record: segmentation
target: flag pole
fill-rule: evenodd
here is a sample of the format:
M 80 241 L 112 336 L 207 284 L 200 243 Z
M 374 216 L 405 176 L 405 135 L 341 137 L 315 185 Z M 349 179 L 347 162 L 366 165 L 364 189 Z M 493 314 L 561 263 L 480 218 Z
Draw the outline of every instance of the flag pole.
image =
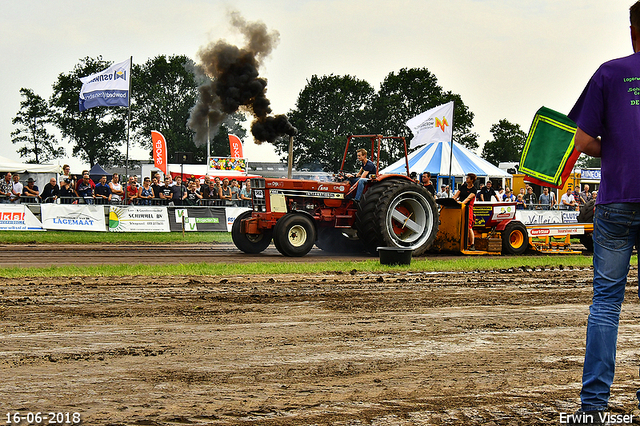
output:
M 132 83 L 132 77 L 131 73 L 133 66 L 132 56 L 130 56 L 129 81 L 128 106 L 127 134 L 126 158 L 125 167 L 125 174 L 128 181 L 129 157 L 130 135 L 131 110 L 131 105 Z
M 449 175 L 452 182 L 450 189 L 455 195 L 455 179 L 452 175 L 452 169 L 453 147 L 453 125 L 454 119 L 455 105 L 455 101 L 454 103 L 451 118 L 451 131 L 450 152 Z

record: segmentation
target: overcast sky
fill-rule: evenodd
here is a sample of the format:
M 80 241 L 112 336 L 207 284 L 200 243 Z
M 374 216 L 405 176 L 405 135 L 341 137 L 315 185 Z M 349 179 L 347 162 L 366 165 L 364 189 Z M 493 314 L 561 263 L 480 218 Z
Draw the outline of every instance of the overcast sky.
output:
M 54 1 L 2 0 L 3 12 L 0 16 L 0 53 L 3 71 L 0 81 L 0 155 L 20 160 L 10 136 L 14 128 L 11 121 L 19 109 L 21 87 L 32 89 L 47 100 L 51 94 L 51 87 L 60 73 L 68 73 L 86 55 L 119 63 L 131 56 L 138 64 L 158 55 L 184 54 L 196 60 L 199 47 L 222 38 L 242 46 L 244 40 L 229 26 L 228 11 L 236 10 L 248 21 L 259 20 L 280 34 L 280 42 L 260 71 L 268 79 L 267 94 L 275 114 L 286 113 L 294 107 L 298 95 L 312 75 L 351 75 L 369 82 L 377 90 L 386 75 L 401 68 L 426 67 L 435 75 L 443 88 L 458 94 L 475 115 L 474 131 L 479 134 L 479 145 L 491 139 L 490 127 L 502 118 L 518 124 L 527 132 L 537 108 L 544 106 L 567 113 L 600 62 L 632 53 L 629 32 L 628 10 L 633 0 L 395 0 L 236 0 L 232 1 L 200 0 L 101 0 L 58 0 Z M 250 139 L 245 141 L 245 155 L 252 161 L 277 160 L 277 155 L 267 146 L 256 147 Z M 133 150 L 132 159 L 148 158 L 146 151 Z M 84 165 L 80 161 L 68 158 L 60 161 L 79 168 Z

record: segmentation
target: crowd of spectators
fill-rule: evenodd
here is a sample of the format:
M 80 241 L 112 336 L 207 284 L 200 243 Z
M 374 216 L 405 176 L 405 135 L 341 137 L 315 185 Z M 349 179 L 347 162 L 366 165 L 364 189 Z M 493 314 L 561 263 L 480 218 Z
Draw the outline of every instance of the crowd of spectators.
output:
M 597 191 L 590 191 L 589 185 L 585 184 L 581 193 L 578 186 L 573 189 L 569 188 L 558 200 L 554 191 L 547 187 L 542 187 L 542 192 L 539 196 L 535 194 L 533 187 L 527 184 L 516 194 L 508 187 L 499 187 L 495 189 L 491 180 L 487 180 L 486 184 L 480 184 L 477 192 L 476 201 L 509 202 L 516 202 L 516 209 L 541 210 L 575 210 L 579 211 L 581 207 L 593 199 L 597 197 Z M 419 176 L 415 176 L 414 180 L 418 183 L 426 188 L 436 198 L 448 198 L 452 197 L 452 192 L 449 185 L 441 185 L 440 191 L 436 192 L 435 186 L 431 180 L 431 175 L 428 171 Z
M 152 178 L 144 177 L 140 185 L 137 176 L 130 176 L 125 186 L 120 182 L 120 176 L 116 173 L 109 178 L 104 174 L 96 184 L 91 177 L 88 170 L 84 170 L 80 176 L 71 175 L 69 165 L 64 165 L 59 181 L 52 177 L 40 192 L 33 178 L 28 178 L 26 186 L 21 183 L 19 174 L 6 173 L 0 184 L 0 200 L 4 203 L 51 203 L 72 204 L 155 205 L 190 206 L 251 206 L 251 188 L 249 179 L 243 184 L 236 179 L 204 177 L 203 182 L 193 176 L 184 184 L 180 175 L 175 180 L 168 174 L 163 180 L 158 172 Z

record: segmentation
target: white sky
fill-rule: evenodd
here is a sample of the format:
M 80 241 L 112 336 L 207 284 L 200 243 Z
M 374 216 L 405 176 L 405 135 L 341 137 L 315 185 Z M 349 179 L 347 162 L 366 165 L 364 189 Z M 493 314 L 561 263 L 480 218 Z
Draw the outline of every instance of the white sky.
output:
M 535 111 L 543 105 L 567 114 L 599 63 L 632 53 L 629 32 L 628 9 L 634 0 L 395 0 L 228 0 L 138 0 L 134 1 L 114 0 L 0 0 L 0 55 L 3 76 L 0 80 L 0 155 L 20 160 L 10 136 L 15 127 L 10 122 L 19 109 L 21 87 L 30 88 L 47 100 L 58 74 L 70 72 L 82 57 L 102 55 L 105 60 L 120 62 L 131 56 L 138 64 L 158 55 L 184 54 L 196 60 L 198 48 L 223 37 L 232 43 L 243 45 L 243 39 L 228 25 L 227 10 L 238 10 L 247 21 L 259 20 L 280 33 L 280 42 L 260 72 L 268 79 L 267 94 L 275 114 L 286 113 L 294 107 L 298 95 L 312 75 L 351 75 L 369 82 L 377 90 L 386 75 L 401 68 L 426 67 L 435 75 L 443 88 L 458 94 L 475 115 L 474 131 L 478 133 L 480 146 L 491 139 L 490 126 L 505 118 L 519 125 L 527 133 Z M 267 145 L 257 146 L 247 139 L 244 154 L 252 161 L 278 160 L 276 154 Z M 70 162 L 74 171 L 86 166 L 76 159 L 66 158 L 59 163 Z M 132 159 L 148 158 L 146 151 L 132 150 Z

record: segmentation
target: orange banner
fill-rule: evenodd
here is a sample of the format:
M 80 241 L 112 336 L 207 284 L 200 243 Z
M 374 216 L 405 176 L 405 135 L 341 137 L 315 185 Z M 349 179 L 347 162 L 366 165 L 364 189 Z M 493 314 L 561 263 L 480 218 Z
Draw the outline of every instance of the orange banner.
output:
M 231 154 L 230 157 L 233 158 L 242 158 L 243 156 L 243 151 L 242 142 L 237 136 L 230 134 L 229 133 L 230 150 Z
M 166 141 L 163 135 L 159 132 L 155 131 L 151 131 L 153 152 L 154 163 L 156 167 L 162 171 L 167 176 L 167 152 Z

